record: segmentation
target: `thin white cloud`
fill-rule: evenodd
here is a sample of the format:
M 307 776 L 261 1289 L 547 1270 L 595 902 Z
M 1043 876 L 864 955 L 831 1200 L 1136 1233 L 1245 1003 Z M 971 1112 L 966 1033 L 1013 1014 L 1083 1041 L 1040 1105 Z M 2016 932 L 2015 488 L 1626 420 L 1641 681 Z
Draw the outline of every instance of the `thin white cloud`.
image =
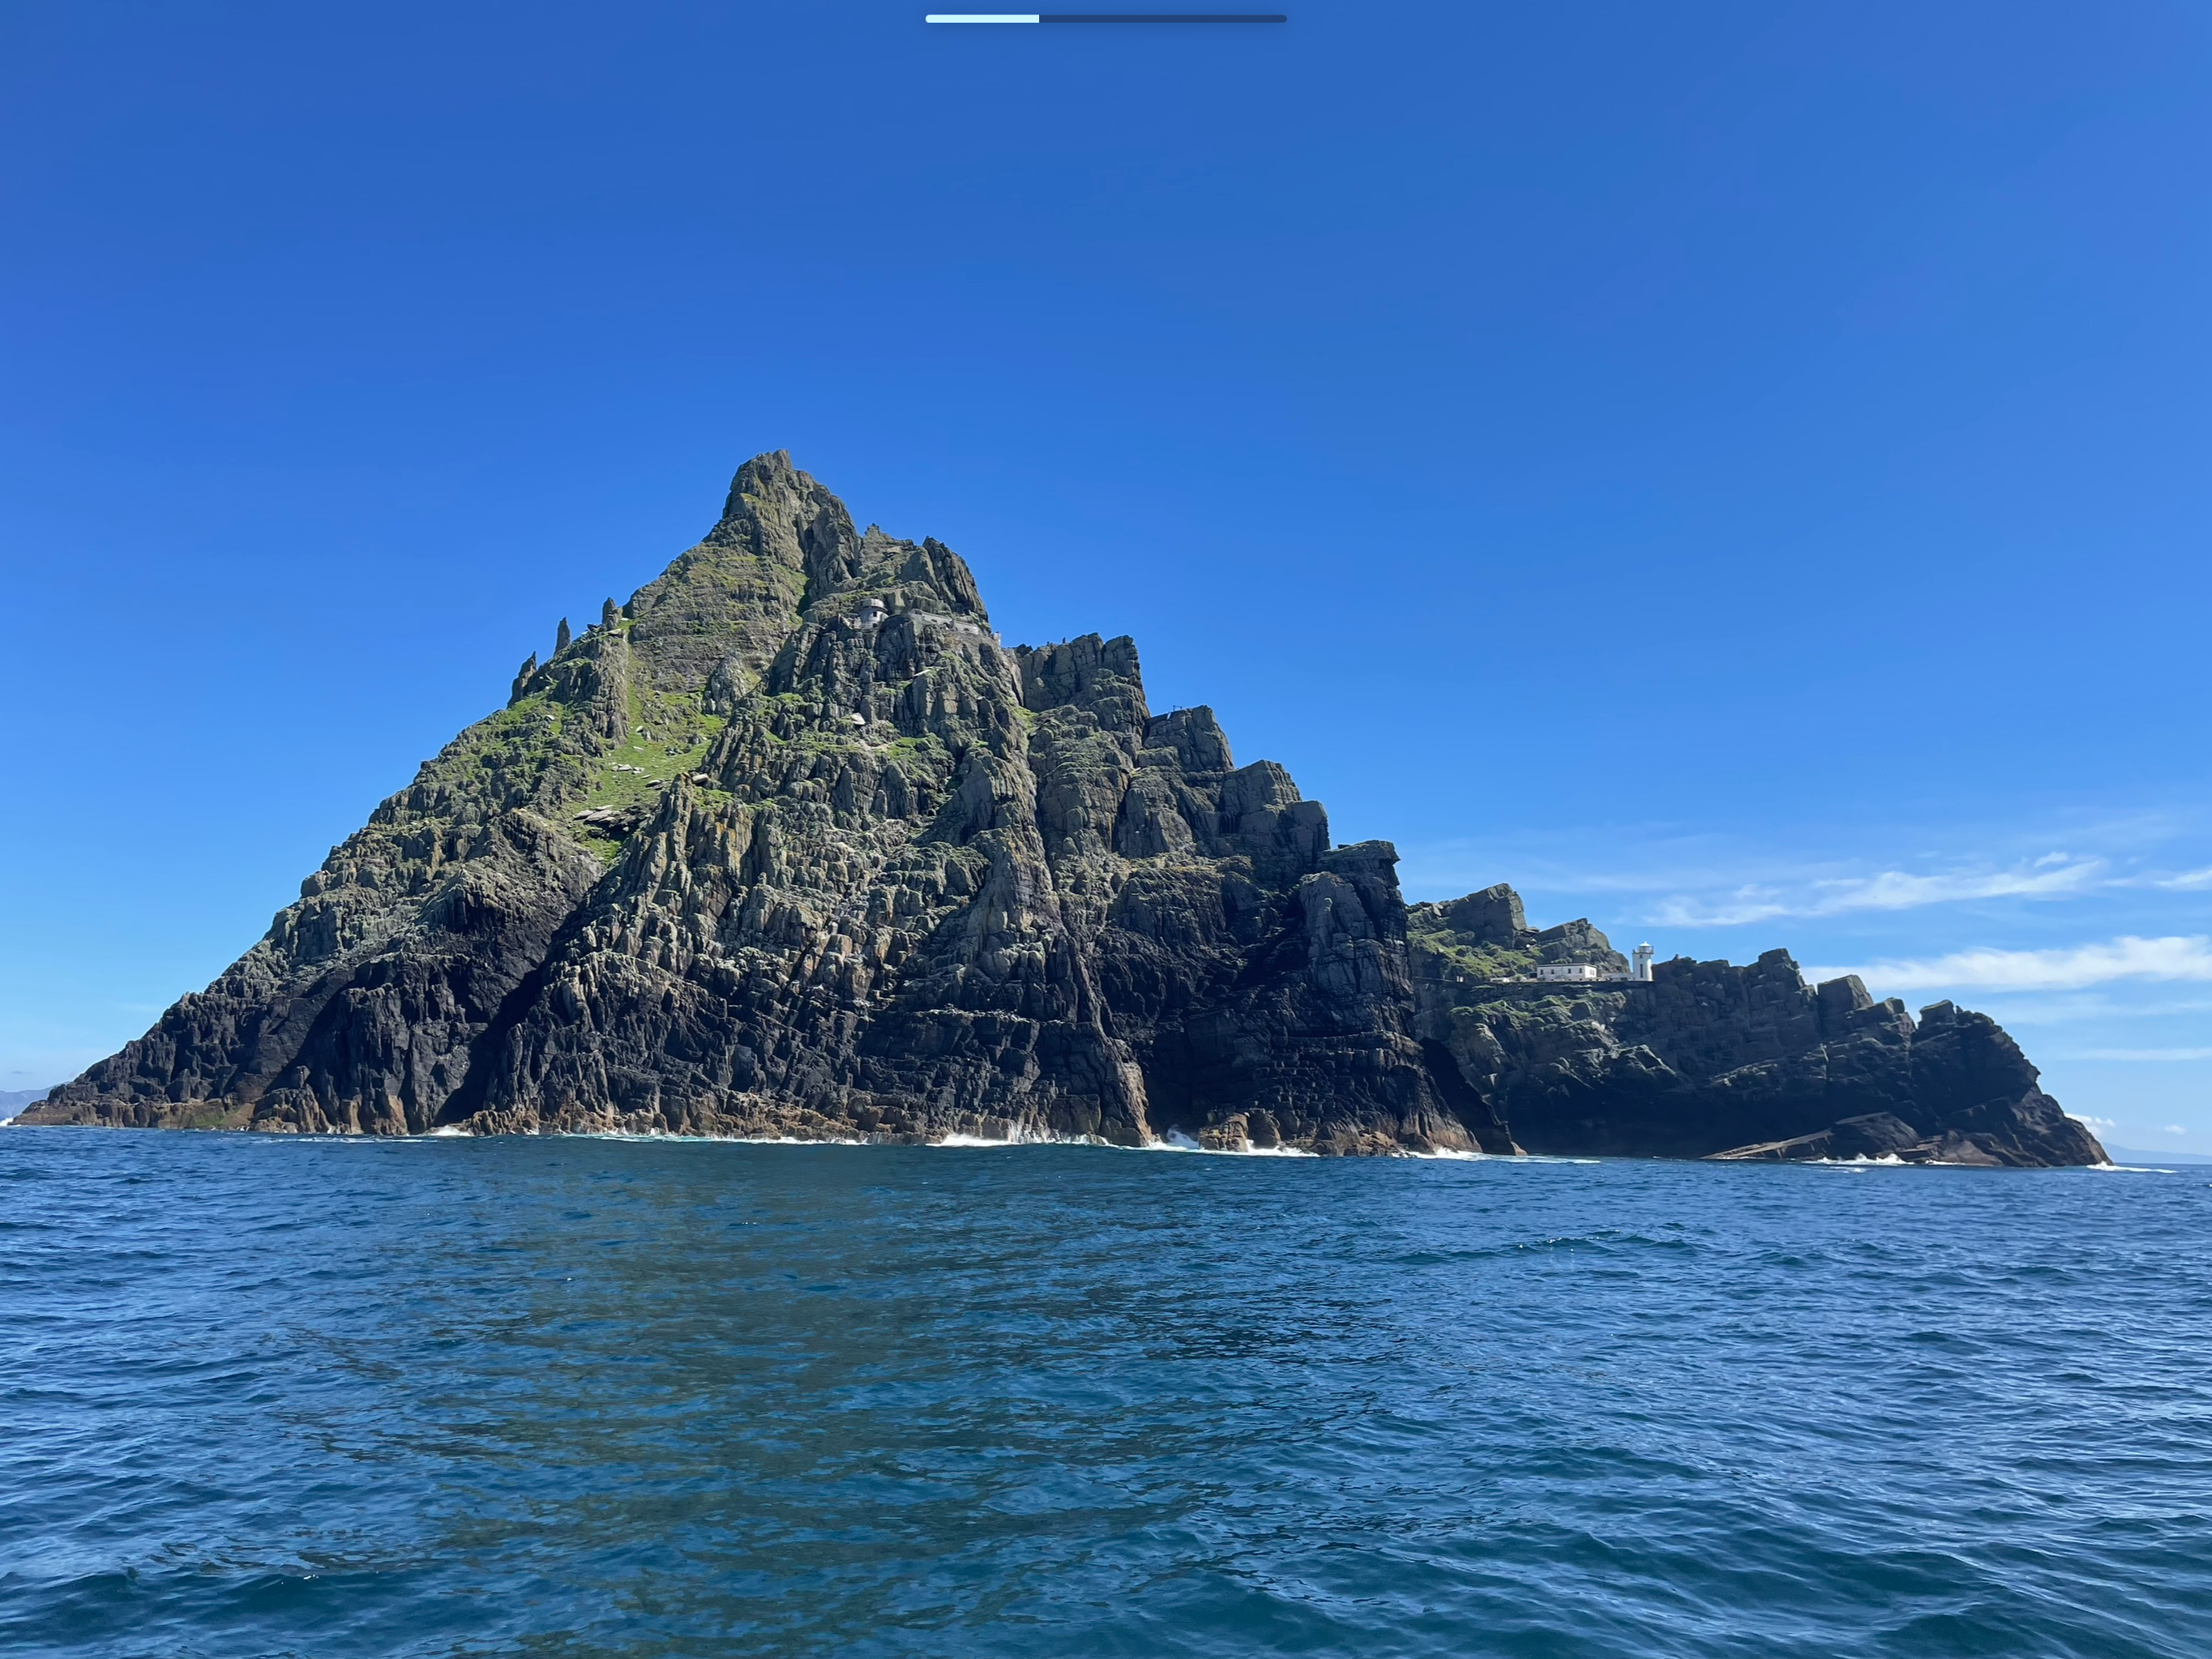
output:
M 2147 939 L 2127 935 L 2103 944 L 2041 951 L 1972 950 L 1928 959 L 1886 961 L 1856 968 L 1824 968 L 1810 970 L 1817 980 L 1854 972 L 1877 991 L 1957 988 L 2030 991 L 2071 989 L 2120 980 L 2212 981 L 2212 939 L 2201 936 Z
M 2166 877 L 2153 878 L 2151 884 L 2163 889 L 2192 890 L 2212 888 L 2212 866 Z
M 2161 1126 L 2160 1133 L 2179 1135 L 2185 1135 L 2188 1132 L 2185 1126 L 2178 1124 Z
M 2008 991 L 2006 1022 L 2010 1028 L 2057 1028 L 2113 1022 L 2166 1019 L 2212 1013 L 2212 1000 L 2201 994 L 2155 989 L 2140 981 L 2055 991 Z
M 1826 916 L 1857 911 L 1895 911 L 1948 902 L 1999 897 L 2054 898 L 2075 896 L 2097 886 L 2106 868 L 2105 861 L 2054 854 L 2006 871 L 1950 872 L 1929 876 L 1890 870 L 1869 877 L 1816 880 L 1794 891 L 1771 886 L 1746 885 L 1716 901 L 1680 896 L 1665 901 L 1649 920 L 1652 925 L 1691 927 L 1737 926 L 1782 916 Z
M 2062 1057 L 2069 1059 L 2129 1062 L 2181 1062 L 2212 1060 L 2212 1047 L 2139 1048 L 2092 1048 L 2075 1051 Z

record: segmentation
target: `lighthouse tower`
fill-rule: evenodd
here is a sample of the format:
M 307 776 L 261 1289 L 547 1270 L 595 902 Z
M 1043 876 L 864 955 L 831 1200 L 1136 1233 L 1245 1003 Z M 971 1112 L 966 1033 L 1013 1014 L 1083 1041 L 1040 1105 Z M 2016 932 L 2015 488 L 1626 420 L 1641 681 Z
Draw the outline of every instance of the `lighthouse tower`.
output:
M 1652 978 L 1653 947 L 1647 942 L 1636 946 L 1632 953 L 1632 980 L 1649 982 Z

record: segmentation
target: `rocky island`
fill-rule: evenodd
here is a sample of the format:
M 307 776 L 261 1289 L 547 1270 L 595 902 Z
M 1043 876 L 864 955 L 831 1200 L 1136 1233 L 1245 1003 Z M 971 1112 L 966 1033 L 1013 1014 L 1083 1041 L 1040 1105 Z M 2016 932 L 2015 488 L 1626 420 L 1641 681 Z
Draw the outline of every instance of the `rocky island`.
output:
M 1994 1021 L 1942 1002 L 1914 1017 L 1848 978 L 1809 987 L 1782 951 L 1746 966 L 1677 958 L 1638 981 L 1539 981 L 1540 964 L 1621 961 L 1589 922 L 1533 931 L 1508 887 L 1408 908 L 1389 842 L 1333 845 L 1325 811 L 1270 760 L 1239 765 L 1209 708 L 1152 714 L 1128 638 L 1006 647 L 993 631 L 969 569 L 948 547 L 858 529 L 842 502 L 779 452 L 745 464 L 712 532 L 651 583 L 516 674 L 507 706 L 463 732 L 326 860 L 246 955 L 139 1038 L 22 1114 L 21 1122 L 380 1134 L 579 1131 L 921 1141 L 956 1133 L 1352 1153 L 1463 1151 L 1771 1159 L 1868 1157 L 2021 1167 L 2105 1162 L 2095 1139 L 2038 1088 L 2038 1072 Z

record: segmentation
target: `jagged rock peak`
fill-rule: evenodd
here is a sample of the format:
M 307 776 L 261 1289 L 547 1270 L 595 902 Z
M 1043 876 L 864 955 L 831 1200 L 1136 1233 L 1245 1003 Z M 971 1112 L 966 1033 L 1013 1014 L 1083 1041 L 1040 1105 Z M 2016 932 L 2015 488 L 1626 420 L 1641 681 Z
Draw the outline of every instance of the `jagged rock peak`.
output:
M 1271 761 L 1239 767 L 1209 709 L 1150 713 L 1133 642 L 1087 635 L 1036 650 L 1000 646 L 967 566 L 943 544 L 859 530 L 841 502 L 779 452 L 740 467 L 718 523 L 620 609 L 519 674 L 507 708 L 465 732 L 329 859 L 245 959 L 51 1104 L 55 1121 L 391 1133 L 587 1127 L 917 1139 L 957 1131 L 1296 1145 L 1328 1152 L 1510 1145 L 1479 1101 L 1436 1078 L 1417 1039 L 1394 854 L 1383 844 L 1331 852 L 1325 814 Z
M 1528 929 L 1522 902 L 1516 890 L 1502 882 L 1458 899 L 1431 906 L 1443 927 L 1476 944 L 1509 944 Z
M 1508 884 L 1498 884 L 1454 900 L 1415 905 L 1408 915 L 1409 934 L 1427 954 L 1451 963 L 1478 979 L 1522 976 L 1541 964 L 1587 963 L 1609 974 L 1626 973 L 1628 962 L 1588 919 L 1578 919 L 1540 930 L 1528 927 L 1520 895 Z
M 944 544 L 860 530 L 842 501 L 779 451 L 745 462 L 707 536 L 592 627 L 522 664 L 506 706 L 462 732 L 329 857 L 244 957 L 21 1121 L 376 1133 L 589 1129 L 915 1140 L 957 1133 L 1354 1152 L 1541 1149 L 1685 1153 L 1913 1142 L 1998 1162 L 2082 1161 L 2023 1058 L 1991 1022 L 1938 1005 L 1914 1022 L 1843 981 L 1809 990 L 1781 952 L 1747 968 L 1674 962 L 1653 984 L 1558 994 L 1519 981 L 1531 964 L 1622 962 L 1586 920 L 1533 930 L 1510 887 L 1407 909 L 1388 842 L 1333 848 L 1327 814 L 1272 760 L 1239 765 L 1210 708 L 1151 712 L 1133 641 L 1087 635 L 1040 647 L 1000 645 L 967 565 Z

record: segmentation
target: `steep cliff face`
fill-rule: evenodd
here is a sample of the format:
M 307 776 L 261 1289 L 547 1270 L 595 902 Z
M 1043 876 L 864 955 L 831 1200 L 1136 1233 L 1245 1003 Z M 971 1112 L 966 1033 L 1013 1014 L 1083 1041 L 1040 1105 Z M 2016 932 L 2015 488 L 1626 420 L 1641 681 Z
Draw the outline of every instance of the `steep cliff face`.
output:
M 1089 636 L 1042 648 L 1003 647 L 964 563 L 946 547 L 858 529 L 842 503 L 778 453 L 741 468 L 715 528 L 654 581 L 517 674 L 508 707 L 464 732 L 325 862 L 258 944 L 205 991 L 180 1000 L 151 1031 L 23 1115 L 27 1121 L 381 1133 L 572 1130 L 923 1139 L 956 1133 L 1356 1152 L 1535 1148 L 1705 1155 L 1759 1142 L 1758 1156 L 1805 1156 L 1902 1131 L 1836 1117 L 1889 1112 L 1917 1137 L 2015 1162 L 2053 1161 L 2058 1131 L 2033 1134 L 2034 1072 L 1989 1021 L 1937 1009 L 1916 1029 L 1899 1007 L 1799 984 L 1788 963 L 1665 965 L 1659 985 L 1549 996 L 1510 981 L 1540 961 L 1622 962 L 1586 921 L 1534 933 L 1509 888 L 1407 911 L 1388 842 L 1332 848 L 1326 814 L 1272 761 L 1239 766 L 1209 709 L 1150 712 L 1133 642 Z
M 518 674 L 508 708 L 463 734 L 331 858 L 238 965 L 45 1105 L 39 1121 L 380 1133 L 593 1128 L 811 1136 L 1085 1135 L 1130 1144 L 1179 1133 L 1217 1145 L 1285 1143 L 1331 1152 L 1507 1146 L 1502 1127 L 1431 1070 L 1417 1037 L 1404 915 L 1387 845 L 1331 849 L 1325 814 L 1272 762 L 1237 767 L 1210 711 L 1149 712 L 1133 643 L 1089 637 L 1037 650 L 1000 646 L 966 566 L 947 548 L 858 530 L 840 502 L 778 453 L 746 465 L 713 532 L 622 608 Z

